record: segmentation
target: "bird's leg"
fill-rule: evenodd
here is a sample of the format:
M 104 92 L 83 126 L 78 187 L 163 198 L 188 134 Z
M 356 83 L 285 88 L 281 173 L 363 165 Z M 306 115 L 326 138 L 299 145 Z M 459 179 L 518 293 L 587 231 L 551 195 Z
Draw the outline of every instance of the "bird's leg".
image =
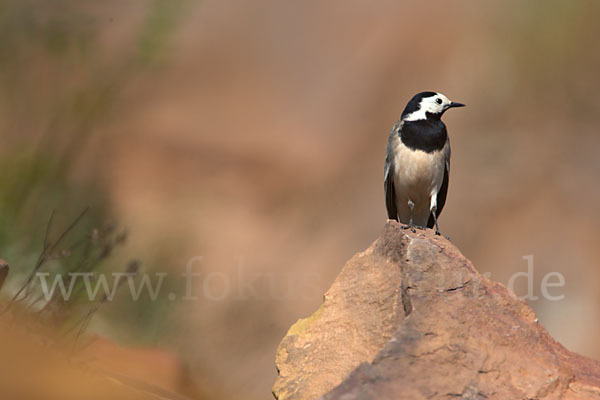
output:
M 414 222 L 413 220 L 414 216 L 414 203 L 410 200 L 408 200 L 408 204 L 410 211 L 410 216 L 409 223 L 406 225 L 401 225 L 402 230 L 403 229 L 409 229 L 414 233 L 416 233 Z
M 439 226 L 438 227 L 437 216 L 437 206 L 435 206 L 431 209 L 431 213 L 434 219 L 435 227 L 435 233 L 436 235 L 440 235 Z
M 408 200 L 408 204 L 410 209 L 410 216 L 408 228 L 414 233 L 416 233 L 413 220 L 414 216 L 414 203 L 410 200 Z

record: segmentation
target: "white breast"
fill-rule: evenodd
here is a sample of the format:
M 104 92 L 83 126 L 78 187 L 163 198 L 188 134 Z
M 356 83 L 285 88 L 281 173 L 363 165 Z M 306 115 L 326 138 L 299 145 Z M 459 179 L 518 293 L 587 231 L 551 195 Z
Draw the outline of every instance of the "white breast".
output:
M 395 144 L 395 170 L 394 181 L 397 207 L 401 222 L 408 223 L 410 218 L 410 209 L 408 205 L 409 200 L 413 202 L 415 206 L 413 220 L 416 225 L 426 226 L 430 213 L 431 207 L 435 204 L 435 200 L 443 182 L 444 172 L 449 146 L 448 141 L 440 151 L 429 153 L 419 150 L 412 150 L 407 147 L 398 139 Z

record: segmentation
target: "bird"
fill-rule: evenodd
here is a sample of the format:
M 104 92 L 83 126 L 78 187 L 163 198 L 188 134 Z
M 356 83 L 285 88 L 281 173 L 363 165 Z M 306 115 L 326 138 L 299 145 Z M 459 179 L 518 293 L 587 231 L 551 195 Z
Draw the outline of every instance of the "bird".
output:
M 464 104 L 452 101 L 440 92 L 426 91 L 414 95 L 403 111 L 399 120 L 394 124 L 388 139 L 384 172 L 384 191 L 388 218 L 403 223 L 402 228 L 416 232 L 415 226 L 422 229 L 435 228 L 435 234 L 440 235 L 438 220 L 446 201 L 449 179 L 451 150 L 446 125 L 441 120 L 442 115 L 451 108 L 464 107 Z

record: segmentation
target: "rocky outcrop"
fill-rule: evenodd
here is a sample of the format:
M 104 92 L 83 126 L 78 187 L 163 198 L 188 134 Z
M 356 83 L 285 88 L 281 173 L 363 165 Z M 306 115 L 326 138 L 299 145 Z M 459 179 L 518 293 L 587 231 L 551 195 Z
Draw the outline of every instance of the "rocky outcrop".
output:
M 552 338 L 538 322 L 532 310 L 501 284 L 491 282 L 477 273 L 473 266 L 448 240 L 434 235 L 431 230 L 412 232 L 403 229 L 395 222 L 388 222 L 382 235 L 365 251 L 354 256 L 346 265 L 324 297 L 324 303 L 313 315 L 294 324 L 282 341 L 277 352 L 276 363 L 279 374 L 272 391 L 277 399 L 321 399 L 328 400 L 375 399 L 600 399 L 600 363 L 570 352 Z

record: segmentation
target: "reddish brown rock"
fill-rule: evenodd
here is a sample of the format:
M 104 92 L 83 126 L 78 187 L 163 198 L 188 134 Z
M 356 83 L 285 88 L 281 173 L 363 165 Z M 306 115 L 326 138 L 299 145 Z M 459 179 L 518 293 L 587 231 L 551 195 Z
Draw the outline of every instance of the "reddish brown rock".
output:
M 155 387 L 174 392 L 182 392 L 182 384 L 186 379 L 183 365 L 177 356 L 169 351 L 152 348 L 136 348 L 122 347 L 111 341 L 95 335 L 86 345 L 81 352 L 77 354 L 78 358 L 89 366 L 108 375 L 124 381 L 135 382 L 145 382 L 150 383 Z
M 372 246 L 364 252 L 357 254 L 347 264 L 325 295 L 323 305 L 311 317 L 299 320 L 290 329 L 278 348 L 276 363 L 280 375 L 273 388 L 274 396 L 280 400 L 289 399 L 314 399 L 323 394 L 338 384 L 359 364 L 364 361 L 371 361 L 380 350 L 390 339 L 404 317 L 400 285 L 402 271 L 392 259 L 382 258 L 380 252 Z
M 470 262 L 446 239 L 433 235 L 431 230 L 412 233 L 401 229 L 396 222 L 388 222 L 382 235 L 367 251 L 358 254 L 348 262 L 326 295 L 323 306 L 312 316 L 295 324 L 280 344 L 276 362 L 280 373 L 272 391 L 277 399 L 315 399 L 322 395 L 324 400 L 379 399 L 600 399 L 600 363 L 574 354 L 555 341 L 537 321 L 532 310 L 504 287 L 479 275 Z
M 65 345 L 52 341 L 57 335 L 49 327 L 33 332 L 28 328 L 34 324 L 29 320 L 30 316 L 3 314 L 0 318 L 0 353 L 2 362 L 0 364 L 0 399 L 89 400 L 184 400 L 188 398 L 160 386 L 167 378 L 158 375 L 166 371 L 166 367 L 156 364 L 165 360 L 164 356 L 150 356 L 122 350 L 111 350 L 109 345 L 103 347 L 106 351 L 105 357 L 112 357 L 110 371 L 107 363 L 95 362 L 82 359 L 80 354 L 73 353 L 73 342 L 69 340 Z M 130 371 L 121 374 L 116 368 L 123 359 L 121 367 L 140 368 L 143 362 L 155 364 L 145 366 L 143 370 L 149 373 L 143 377 L 139 371 Z M 149 375 L 153 367 L 155 374 Z

